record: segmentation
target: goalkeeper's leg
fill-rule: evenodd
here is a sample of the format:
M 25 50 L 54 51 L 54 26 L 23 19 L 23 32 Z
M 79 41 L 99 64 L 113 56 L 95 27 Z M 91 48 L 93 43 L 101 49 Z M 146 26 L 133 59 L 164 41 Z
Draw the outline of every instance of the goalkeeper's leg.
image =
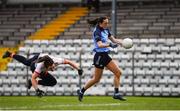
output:
M 7 51 L 4 53 L 2 58 L 8 58 L 9 57 L 14 59 L 27 66 L 30 66 L 34 60 L 35 61 L 37 59 L 38 59 L 39 54 L 37 54 L 31 58 L 29 59 L 25 58 L 24 56 L 20 55 Z
M 38 80 L 38 84 L 40 85 L 47 86 L 53 86 L 57 84 L 57 82 L 55 78 L 49 73 L 45 74 L 44 73 L 40 74 L 40 76 L 41 80 Z

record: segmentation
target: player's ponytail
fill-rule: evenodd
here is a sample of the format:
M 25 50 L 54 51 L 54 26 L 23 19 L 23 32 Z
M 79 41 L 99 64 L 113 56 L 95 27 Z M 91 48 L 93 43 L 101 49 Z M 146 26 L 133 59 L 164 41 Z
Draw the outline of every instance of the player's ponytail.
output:
M 42 57 L 40 57 L 37 61 L 37 63 L 44 62 L 44 66 L 47 68 L 52 65 L 53 65 L 54 61 L 47 55 L 46 55 Z
M 89 18 L 87 21 L 89 25 L 90 23 L 90 26 L 94 27 L 100 23 L 103 23 L 104 20 L 108 18 L 106 17 L 99 17 L 101 18 L 97 18 L 93 20 L 89 20 Z

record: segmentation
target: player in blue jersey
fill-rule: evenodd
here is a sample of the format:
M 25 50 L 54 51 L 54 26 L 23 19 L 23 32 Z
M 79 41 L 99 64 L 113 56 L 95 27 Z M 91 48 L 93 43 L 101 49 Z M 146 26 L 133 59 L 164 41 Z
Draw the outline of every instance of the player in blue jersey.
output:
M 77 90 L 78 97 L 79 101 L 82 101 L 85 91 L 92 86 L 100 81 L 103 72 L 104 66 L 114 74 L 114 93 L 113 98 L 116 99 L 122 100 L 126 100 L 119 92 L 120 81 L 121 71 L 117 64 L 115 62 L 109 55 L 110 50 L 109 47 L 114 48 L 115 48 L 119 45 L 122 45 L 122 41 L 121 39 L 117 39 L 112 36 L 108 28 L 108 18 L 106 17 L 101 17 L 91 21 L 89 19 L 88 22 L 89 24 L 95 27 L 93 31 L 93 35 L 94 47 L 93 51 L 95 52 L 93 63 L 93 64 L 95 67 L 95 71 L 92 78 L 86 83 L 82 89 Z M 108 39 L 112 40 L 110 41 L 112 42 L 108 43 Z

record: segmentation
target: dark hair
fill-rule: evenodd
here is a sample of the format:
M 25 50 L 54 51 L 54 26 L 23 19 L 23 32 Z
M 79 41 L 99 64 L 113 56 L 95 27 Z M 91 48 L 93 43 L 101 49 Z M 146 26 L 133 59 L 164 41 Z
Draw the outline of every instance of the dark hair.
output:
M 106 19 L 108 19 L 108 17 L 99 17 L 101 18 L 97 18 L 93 20 L 89 20 L 89 18 L 87 21 L 89 25 L 90 23 L 90 26 L 95 27 L 97 24 L 102 23 L 104 23 L 102 22 Z
M 37 61 L 37 63 L 42 62 L 44 62 L 44 66 L 47 68 L 49 68 L 47 67 L 53 65 L 54 61 L 47 55 L 46 55 L 42 57 L 40 57 Z

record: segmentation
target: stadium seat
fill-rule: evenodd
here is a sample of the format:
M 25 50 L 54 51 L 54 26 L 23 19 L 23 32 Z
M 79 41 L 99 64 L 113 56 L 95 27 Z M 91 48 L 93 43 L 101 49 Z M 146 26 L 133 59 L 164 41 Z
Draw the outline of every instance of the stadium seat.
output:
M 177 84 L 177 80 L 179 80 L 175 77 L 174 77 L 170 79 L 168 79 L 168 85 L 176 86 L 175 85 Z
M 173 70 L 173 71 L 172 75 L 175 76 L 179 76 L 180 70 Z
M 55 90 L 56 92 L 55 87 L 48 87 L 46 93 L 46 95 L 55 95 Z
M 19 96 L 21 92 L 21 88 L 19 87 L 13 87 L 12 91 L 12 95 Z
M 144 95 L 147 96 L 151 96 L 152 94 L 152 87 L 144 87 Z
M 161 86 L 165 86 L 167 83 L 167 79 L 163 78 L 165 79 L 160 79 L 159 82 L 160 87 Z
M 3 96 L 4 94 L 4 88 L 2 87 L 0 87 L 0 96 Z
M 145 47 L 144 45 L 144 49 L 143 47 L 142 53 L 147 54 L 151 53 L 152 52 L 152 48 L 150 47 Z
M 12 94 L 12 88 L 10 87 L 6 87 L 5 86 L 3 95 L 6 96 L 11 96 Z
M 143 95 L 143 91 L 144 93 L 143 88 L 144 87 L 135 87 L 135 94 L 136 96 L 140 96 Z
M 63 95 L 64 91 L 64 88 L 62 87 L 55 87 L 55 94 L 58 95 Z
M 49 41 L 47 40 L 41 40 L 40 42 L 40 46 L 43 50 L 44 49 L 48 47 L 49 47 Z
M 106 94 L 105 90 L 106 92 L 106 89 L 102 87 L 96 86 L 98 87 L 93 87 L 87 90 L 85 94 L 88 95 L 105 95 Z
M 153 96 L 160 96 L 161 95 L 161 91 L 162 91 L 161 87 L 154 87 L 153 90 Z
M 19 85 L 19 80 L 17 79 L 11 79 L 11 87 L 13 85 L 17 85 L 15 86 Z
M 132 96 L 133 94 L 132 90 L 133 92 L 133 88 L 131 87 L 126 87 L 126 93 L 124 93 L 128 96 Z
M 177 88 L 172 88 L 172 90 L 171 95 L 174 96 L 179 96 L 180 95 L 180 91 L 179 88 L 175 87 Z
M 171 91 L 170 87 L 163 87 L 162 90 L 162 95 L 165 96 L 170 96 Z
M 21 96 L 25 96 L 29 94 L 26 92 L 29 90 L 25 87 L 21 87 L 21 91 L 20 94 Z

